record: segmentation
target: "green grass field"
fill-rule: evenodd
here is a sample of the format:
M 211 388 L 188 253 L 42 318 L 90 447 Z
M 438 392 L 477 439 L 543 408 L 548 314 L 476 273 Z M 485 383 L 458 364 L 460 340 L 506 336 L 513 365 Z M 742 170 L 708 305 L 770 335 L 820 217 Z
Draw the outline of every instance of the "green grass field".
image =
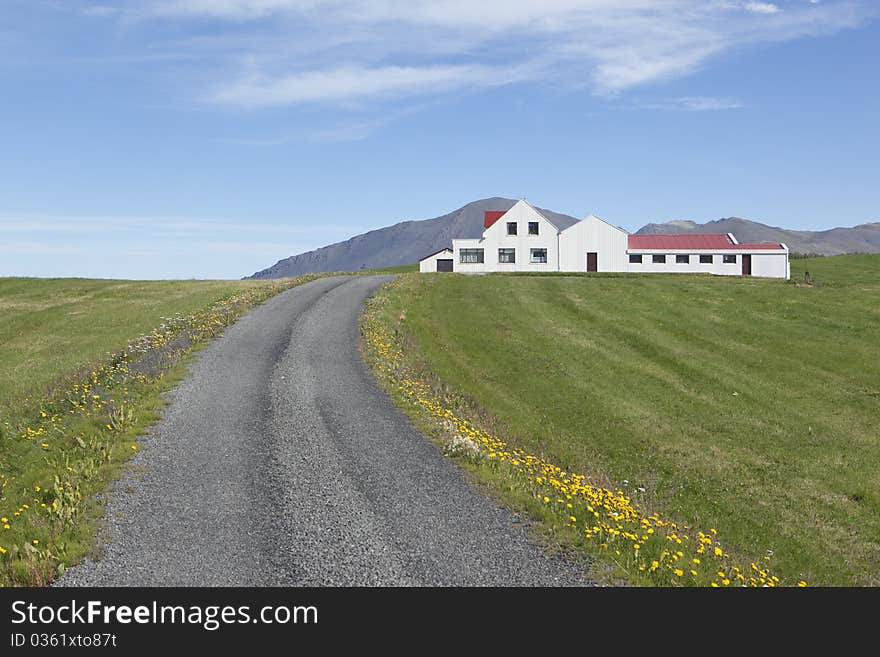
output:
M 90 551 L 101 508 L 96 498 L 115 477 L 137 447 L 137 438 L 157 416 L 163 404 L 160 394 L 186 373 L 187 356 L 256 303 L 315 276 L 270 281 L 124 281 L 73 279 L 0 279 L 0 584 L 44 585 L 52 581 L 66 567 Z M 131 341 L 147 333 L 151 336 L 124 362 L 111 360 L 110 352 L 121 353 Z M 163 318 L 179 317 L 167 323 Z
M 0 419 L 16 418 L 70 376 L 98 361 L 103 361 L 109 352 L 121 350 L 129 341 L 158 326 L 162 318 L 176 314 L 189 314 L 228 294 L 261 285 L 259 281 L 122 281 L 116 280 L 0 278 Z
M 792 260 L 792 281 L 677 275 L 596 275 L 561 277 L 428 275 L 408 276 L 393 290 L 383 315 L 418 353 L 419 366 L 481 409 L 495 432 L 517 446 L 566 468 L 608 480 L 629 490 L 645 489 L 644 502 L 652 508 L 700 527 L 716 527 L 730 547 L 748 558 L 770 557 L 771 567 L 787 581 L 807 580 L 810 584 L 880 585 L 880 255 Z M 815 285 L 799 284 L 808 269 Z

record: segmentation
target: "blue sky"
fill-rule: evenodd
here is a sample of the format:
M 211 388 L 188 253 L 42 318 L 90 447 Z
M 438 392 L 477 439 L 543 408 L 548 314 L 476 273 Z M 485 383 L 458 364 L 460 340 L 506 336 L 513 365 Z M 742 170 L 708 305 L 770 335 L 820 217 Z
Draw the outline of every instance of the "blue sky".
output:
M 633 231 L 648 221 L 706 220 L 735 215 L 789 228 L 813 230 L 880 220 L 880 83 L 880 3 L 870 0 L 542 0 L 408 0 L 131 0 L 123 3 L 62 0 L 0 0 L 0 275 L 79 276 L 146 278 L 241 277 L 284 257 L 403 220 L 436 217 L 478 198 L 507 195 L 579 217 L 593 213 Z

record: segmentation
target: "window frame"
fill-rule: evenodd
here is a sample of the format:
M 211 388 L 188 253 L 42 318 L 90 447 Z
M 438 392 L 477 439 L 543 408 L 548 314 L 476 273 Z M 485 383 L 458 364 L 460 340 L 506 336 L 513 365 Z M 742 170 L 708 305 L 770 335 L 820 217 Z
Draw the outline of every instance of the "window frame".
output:
M 675 264 L 690 264 L 690 254 L 676 254 L 675 259 Z M 684 260 L 681 259 L 684 258 Z
M 539 236 L 539 222 L 537 221 L 532 222 L 530 221 L 527 228 L 528 235 L 532 236 Z M 532 231 L 532 227 L 534 227 L 534 232 Z
M 737 254 L 722 254 L 722 264 L 737 264 Z
M 629 254 L 629 264 L 643 264 L 643 254 Z
M 459 258 L 460 264 L 485 264 L 485 257 L 484 248 L 459 248 Z M 466 251 L 468 256 L 472 256 L 478 259 L 470 260 L 465 260 L 465 253 Z
M 710 254 L 699 254 L 699 264 L 714 264 L 714 255 Z
M 508 247 L 498 247 L 498 264 L 516 264 L 516 249 Z M 509 261 L 502 258 L 502 253 L 510 257 Z
M 529 262 L 532 264 L 547 264 L 548 260 L 548 248 L 543 247 L 530 248 L 530 257 Z M 535 252 L 542 251 L 543 253 L 543 260 L 539 260 L 535 259 Z
M 506 222 L 506 236 L 518 236 L 518 223 L 514 221 L 515 222 Z M 512 228 L 512 233 L 511 231 Z
M 652 264 L 667 264 L 667 258 L 666 254 L 652 254 Z

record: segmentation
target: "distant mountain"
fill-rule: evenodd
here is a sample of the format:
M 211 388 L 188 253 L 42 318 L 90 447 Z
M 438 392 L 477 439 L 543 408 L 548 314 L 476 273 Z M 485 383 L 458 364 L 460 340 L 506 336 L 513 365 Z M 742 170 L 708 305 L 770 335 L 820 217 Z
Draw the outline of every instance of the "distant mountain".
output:
M 488 210 L 507 210 L 517 202 L 510 198 L 494 197 L 472 202 L 444 216 L 425 220 L 403 222 L 356 236 L 348 240 L 280 260 L 275 264 L 248 277 L 257 279 L 276 278 L 317 272 L 348 271 L 415 263 L 425 256 L 451 245 L 452 238 L 474 238 L 482 235 L 484 212 Z M 784 242 L 792 252 L 830 255 L 858 252 L 880 253 L 880 223 L 864 224 L 850 228 L 836 228 L 824 231 L 796 231 L 779 228 L 735 217 L 700 224 L 690 221 L 672 221 L 664 223 L 648 223 L 635 234 L 694 233 L 733 233 L 740 242 Z M 562 230 L 578 221 L 573 217 L 544 209 L 539 210 Z
M 737 217 L 730 217 L 701 224 L 690 221 L 673 221 L 662 223 L 650 223 L 638 230 L 636 234 L 704 233 L 733 233 L 740 242 L 781 242 L 786 244 L 792 252 L 831 255 L 860 252 L 873 253 L 880 253 L 880 222 L 863 224 L 853 227 L 842 227 L 821 231 L 796 231 L 771 226 Z
M 473 238 L 482 236 L 484 212 L 488 210 L 508 210 L 517 202 L 513 199 L 494 197 L 472 202 L 446 215 L 432 219 L 403 222 L 356 236 L 348 240 L 280 260 L 276 264 L 249 277 L 257 279 L 276 278 L 317 272 L 348 271 L 415 263 L 425 256 L 451 245 L 452 238 Z M 542 213 L 561 229 L 572 225 L 578 219 L 541 208 Z

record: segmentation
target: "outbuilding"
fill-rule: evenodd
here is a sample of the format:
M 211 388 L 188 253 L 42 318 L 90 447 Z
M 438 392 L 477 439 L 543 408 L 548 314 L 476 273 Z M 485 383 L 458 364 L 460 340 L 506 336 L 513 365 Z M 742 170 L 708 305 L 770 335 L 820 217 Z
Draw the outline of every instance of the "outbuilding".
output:
M 419 263 L 420 267 L 420 272 L 450 272 L 454 271 L 453 260 L 453 251 L 449 248 L 445 248 L 428 255 L 421 259 Z

